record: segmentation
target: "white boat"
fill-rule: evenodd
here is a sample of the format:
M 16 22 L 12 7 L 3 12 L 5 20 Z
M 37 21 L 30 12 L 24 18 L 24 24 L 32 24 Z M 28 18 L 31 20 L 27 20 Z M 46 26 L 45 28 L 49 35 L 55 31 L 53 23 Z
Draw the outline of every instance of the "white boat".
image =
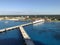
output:
M 32 22 L 34 23 L 40 23 L 46 21 L 43 19 L 39 19 L 41 20 L 36 20 Z

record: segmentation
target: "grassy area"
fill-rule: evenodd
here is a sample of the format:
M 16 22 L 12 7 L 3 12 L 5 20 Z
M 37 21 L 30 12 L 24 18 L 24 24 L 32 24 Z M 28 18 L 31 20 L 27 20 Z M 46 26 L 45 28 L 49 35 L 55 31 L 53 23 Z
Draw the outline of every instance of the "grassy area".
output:
M 52 22 L 60 22 L 60 20 L 52 20 Z

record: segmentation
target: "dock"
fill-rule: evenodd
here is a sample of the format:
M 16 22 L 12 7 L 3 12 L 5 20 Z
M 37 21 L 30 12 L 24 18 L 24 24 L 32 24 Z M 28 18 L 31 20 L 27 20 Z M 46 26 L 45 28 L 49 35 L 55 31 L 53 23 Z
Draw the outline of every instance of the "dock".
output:
M 23 37 L 25 41 L 26 45 L 34 45 L 33 41 L 31 39 L 26 32 L 22 26 L 19 27 Z
M 25 41 L 26 45 L 34 45 L 34 43 L 26 32 L 23 27 L 24 26 L 26 26 L 31 24 L 33 23 L 26 23 L 28 24 L 24 24 L 20 25 L 7 28 L 3 29 L 0 30 L 0 33 L 4 33 L 3 32 L 11 30 L 17 28 L 20 30 L 23 37 Z
M 11 27 L 2 29 L 0 29 L 0 32 L 3 32 L 11 30 L 19 27 L 20 26 L 15 26 Z
M 8 31 L 19 27 L 22 26 L 26 26 L 31 24 L 33 23 L 26 23 L 28 24 L 24 24 L 20 25 L 7 28 L 1 29 L 0 28 L 0 32 Z

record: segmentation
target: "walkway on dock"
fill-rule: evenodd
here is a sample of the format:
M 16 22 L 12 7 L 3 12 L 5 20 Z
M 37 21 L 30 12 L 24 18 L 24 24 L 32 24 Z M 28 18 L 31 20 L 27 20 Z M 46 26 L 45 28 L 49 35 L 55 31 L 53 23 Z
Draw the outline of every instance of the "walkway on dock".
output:
M 29 23 L 21 25 L 20 25 L 8 28 L 2 29 L 1 28 L 0 32 L 3 32 L 11 30 L 16 28 L 20 28 L 18 29 L 20 30 L 25 41 L 26 45 L 34 45 L 33 41 L 31 39 L 24 29 L 23 26 L 26 26 L 31 24 L 33 23 Z

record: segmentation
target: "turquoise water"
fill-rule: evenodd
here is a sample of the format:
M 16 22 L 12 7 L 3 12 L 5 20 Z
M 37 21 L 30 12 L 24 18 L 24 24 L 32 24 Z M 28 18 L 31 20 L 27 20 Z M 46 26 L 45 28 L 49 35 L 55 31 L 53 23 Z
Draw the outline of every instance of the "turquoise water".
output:
M 36 45 L 60 45 L 60 22 L 46 22 L 42 24 L 38 23 L 31 25 L 25 26 L 24 28 L 27 33 L 31 38 L 35 44 Z

